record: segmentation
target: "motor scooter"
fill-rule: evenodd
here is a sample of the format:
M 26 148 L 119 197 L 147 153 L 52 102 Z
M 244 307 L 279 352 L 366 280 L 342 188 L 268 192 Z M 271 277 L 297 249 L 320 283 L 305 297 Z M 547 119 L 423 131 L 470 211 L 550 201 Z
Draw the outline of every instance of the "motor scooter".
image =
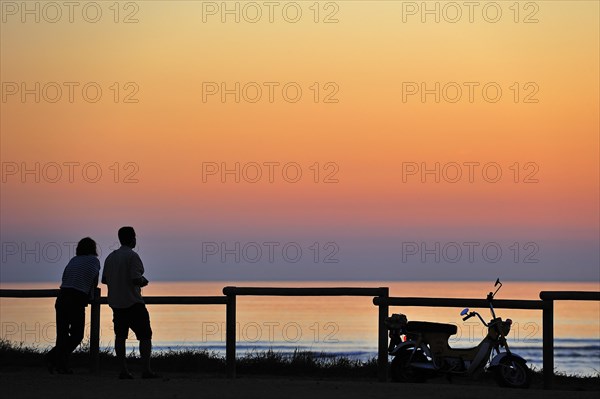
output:
M 503 285 L 498 278 L 495 283 L 496 291 L 487 295 L 487 299 L 492 318 L 487 324 L 479 313 L 466 308 L 460 313 L 464 321 L 477 316 L 487 329 L 487 334 L 479 344 L 472 348 L 451 348 L 448 342 L 449 338 L 457 332 L 457 325 L 419 321 L 409 321 L 403 314 L 394 314 L 385 321 L 390 331 L 390 343 L 388 351 L 393 358 L 390 369 L 392 380 L 398 382 L 424 382 L 428 378 L 443 374 L 450 378 L 455 375 L 459 375 L 476 378 L 486 371 L 492 371 L 499 386 L 518 388 L 528 388 L 531 380 L 531 374 L 525 359 L 511 351 L 506 339 L 512 324 L 511 318 L 504 320 L 496 315 L 493 304 L 494 297 Z

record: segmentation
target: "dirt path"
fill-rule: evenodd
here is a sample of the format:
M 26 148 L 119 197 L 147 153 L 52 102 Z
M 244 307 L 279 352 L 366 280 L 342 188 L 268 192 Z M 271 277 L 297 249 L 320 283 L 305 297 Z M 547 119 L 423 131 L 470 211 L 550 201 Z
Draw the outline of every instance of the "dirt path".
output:
M 231 398 L 291 399 L 340 398 L 346 399 L 357 398 L 399 398 L 438 399 L 442 398 L 461 399 L 499 398 L 506 399 L 530 399 L 597 398 L 597 392 L 557 391 L 544 391 L 539 389 L 519 390 L 504 389 L 491 385 L 449 384 L 445 382 L 422 384 L 397 384 L 368 381 L 320 380 L 313 379 L 247 376 L 231 380 L 218 376 L 204 376 L 196 374 L 165 374 L 165 378 L 154 380 L 145 380 L 139 379 L 124 381 L 118 380 L 115 373 L 104 372 L 98 375 L 83 374 L 75 375 L 50 375 L 42 370 L 0 372 L 0 390 L 3 398 L 46 398 L 50 399 L 87 398 L 109 399 L 126 398 Z

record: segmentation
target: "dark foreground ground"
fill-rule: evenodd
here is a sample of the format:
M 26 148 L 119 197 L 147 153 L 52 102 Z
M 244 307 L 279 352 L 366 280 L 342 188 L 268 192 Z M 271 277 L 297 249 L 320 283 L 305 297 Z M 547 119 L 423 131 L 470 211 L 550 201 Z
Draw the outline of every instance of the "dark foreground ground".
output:
M 98 374 L 90 374 L 83 371 L 73 375 L 50 375 L 42 368 L 32 368 L 26 370 L 0 371 L 0 391 L 3 398 L 78 398 L 116 399 L 121 398 L 268 398 L 286 399 L 303 398 L 411 398 L 428 399 L 453 398 L 460 399 L 503 398 L 551 399 L 576 398 L 581 399 L 598 397 L 598 391 L 594 391 L 592 387 L 559 387 L 555 390 L 545 391 L 535 386 L 527 390 L 516 390 L 497 387 L 492 381 L 471 382 L 457 381 L 451 384 L 442 379 L 423 384 L 405 384 L 381 383 L 371 380 L 318 379 L 307 377 L 299 377 L 241 376 L 234 380 L 220 376 L 195 373 L 163 373 L 163 378 L 155 380 L 117 380 L 115 372 L 104 371 Z M 585 389 L 584 391 L 566 390 L 565 389 Z
M 600 391 L 600 377 L 556 376 L 554 390 L 542 390 L 542 375 L 538 372 L 533 373 L 531 388 L 527 390 L 506 389 L 498 387 L 490 373 L 486 373 L 476 380 L 455 377 L 452 383 L 442 377 L 433 379 L 423 384 L 377 383 L 377 366 L 375 358 L 368 362 L 353 361 L 345 358 L 316 356 L 312 353 L 296 351 L 292 357 L 271 351 L 249 353 L 237 359 L 238 379 L 226 379 L 224 358 L 205 351 L 174 351 L 153 355 L 152 365 L 163 377 L 155 380 L 140 379 L 141 360 L 132 354 L 127 361 L 137 379 L 131 380 L 117 380 L 119 364 L 110 351 L 101 351 L 99 361 L 100 373 L 89 373 L 89 354 L 85 347 L 72 355 L 71 362 L 75 373 L 71 375 L 50 374 L 44 365 L 44 352 L 0 340 L 0 399 L 45 398 L 51 399 L 86 398 L 112 399 L 127 398 L 256 398 L 264 399 L 369 398 L 467 399 L 522 398 L 528 399 L 597 398 Z

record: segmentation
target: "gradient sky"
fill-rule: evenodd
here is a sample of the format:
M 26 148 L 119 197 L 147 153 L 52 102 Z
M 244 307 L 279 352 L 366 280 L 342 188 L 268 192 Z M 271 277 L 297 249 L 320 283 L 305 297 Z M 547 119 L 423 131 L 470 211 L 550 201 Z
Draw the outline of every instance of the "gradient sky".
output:
M 466 8 L 456 24 L 448 21 L 454 14 L 440 1 L 440 23 L 429 16 L 403 14 L 408 2 L 368 1 L 321 2 L 317 24 L 311 2 L 299 2 L 303 16 L 298 23 L 287 23 L 278 7 L 270 24 L 266 6 L 261 21 L 253 23 L 232 16 L 203 15 L 203 2 L 143 1 L 120 11 L 118 24 L 108 2 L 102 2 L 102 20 L 88 24 L 77 9 L 70 24 L 66 12 L 58 23 L 26 19 L 3 3 L 0 42 L 2 97 L 0 118 L 2 173 L 0 200 L 2 248 L 1 281 L 57 281 L 69 257 L 71 243 L 87 235 L 99 241 L 102 261 L 116 244 L 116 230 L 130 224 L 138 230 L 140 252 L 150 280 L 325 280 L 486 279 L 598 281 L 599 277 L 599 4 L 594 1 L 545 1 L 519 3 L 518 23 L 511 2 L 501 2 L 502 16 L 497 23 L 487 22 L 478 7 L 469 23 Z M 264 91 L 256 103 L 206 94 L 206 82 L 225 83 L 229 89 L 255 81 Z M 10 91 L 24 83 L 30 88 L 56 81 L 64 90 L 56 104 L 45 100 L 55 94 L 52 84 L 39 102 Z M 207 165 L 233 168 L 237 161 L 249 173 L 237 184 L 232 175 L 203 175 Z M 102 87 L 102 96 L 96 104 L 84 101 L 81 88 L 90 81 Z M 302 98 L 294 103 L 284 101 L 281 87 L 292 81 L 302 88 Z M 440 103 L 433 96 L 407 95 L 407 88 L 433 87 L 440 82 Z M 481 88 L 490 83 L 503 90 L 498 102 L 485 101 Z M 303 171 L 299 182 L 291 183 L 296 173 L 282 174 L 282 165 L 293 163 Z M 262 179 L 252 184 L 254 174 L 251 161 L 262 165 Z M 441 177 L 420 174 L 422 167 L 431 169 L 440 164 Z M 279 162 L 271 184 L 264 163 Z M 72 104 L 64 82 L 78 82 Z M 272 103 L 264 82 L 277 82 Z M 457 84 L 464 92 L 455 104 L 444 99 L 454 97 Z M 40 176 L 21 174 L 23 168 L 34 169 L 38 162 Z M 134 10 L 138 23 L 122 23 L 124 17 Z M 456 164 L 461 165 L 462 178 L 453 183 Z M 297 263 L 290 260 L 298 246 L 303 251 Z M 74 176 L 70 183 L 67 164 L 74 162 Z M 222 260 L 222 245 L 235 250 Z M 123 102 L 136 87 L 135 103 Z M 470 102 L 466 82 L 476 85 Z M 114 82 L 120 87 L 118 102 L 114 102 Z M 471 183 L 466 165 L 476 165 Z M 491 183 L 497 169 L 503 173 L 498 182 Z M 56 167 L 60 164 L 62 176 L 54 182 Z M 273 261 L 269 260 L 268 245 L 275 247 Z M 254 264 L 256 246 L 264 251 Z M 322 23 L 330 13 L 337 23 Z M 323 102 L 333 92 L 334 103 Z M 523 23 L 527 16 L 538 23 Z M 255 95 L 251 84 L 246 96 Z

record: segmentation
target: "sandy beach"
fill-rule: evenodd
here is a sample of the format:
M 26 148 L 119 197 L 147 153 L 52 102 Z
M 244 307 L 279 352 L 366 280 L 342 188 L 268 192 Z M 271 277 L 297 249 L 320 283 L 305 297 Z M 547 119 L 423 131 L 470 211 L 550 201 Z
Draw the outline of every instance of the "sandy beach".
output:
M 526 391 L 500 388 L 493 384 L 472 384 L 461 382 L 449 383 L 440 379 L 437 383 L 417 384 L 403 384 L 385 383 L 369 380 L 356 381 L 291 377 L 243 376 L 233 380 L 220 376 L 192 373 L 165 373 L 161 379 L 153 380 L 118 380 L 114 372 L 104 371 L 99 374 L 50 375 L 42 369 L 33 368 L 29 370 L 0 371 L 0 384 L 5 397 L 13 399 L 22 398 L 96 398 L 100 399 L 131 398 L 233 398 L 311 398 L 366 398 L 417 397 L 421 399 L 433 398 L 479 399 L 483 397 L 508 399 L 521 398 L 525 395 L 530 399 L 597 398 L 597 392 L 590 391 L 586 392 L 557 390 L 547 391 L 534 387 Z

